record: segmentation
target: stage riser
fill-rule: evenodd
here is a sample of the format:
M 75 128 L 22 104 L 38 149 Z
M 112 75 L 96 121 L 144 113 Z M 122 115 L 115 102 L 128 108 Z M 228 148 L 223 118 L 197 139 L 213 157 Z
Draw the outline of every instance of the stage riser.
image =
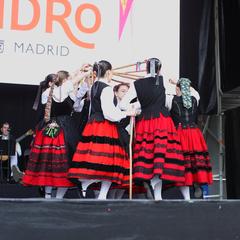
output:
M 239 223 L 240 221 L 240 202 L 194 202 L 190 203 L 185 201 L 175 202 L 164 201 L 158 202 L 151 201 L 133 202 L 126 201 L 116 202 L 103 202 L 75 201 L 68 200 L 58 202 L 49 200 L 50 201 L 0 201 L 0 206 L 1 240 L 12 240 L 15 235 L 18 240 L 27 239 L 56 239 L 60 240 L 64 239 L 111 240 L 161 240 L 182 239 L 187 240 L 220 239 L 239 239 L 240 233 Z

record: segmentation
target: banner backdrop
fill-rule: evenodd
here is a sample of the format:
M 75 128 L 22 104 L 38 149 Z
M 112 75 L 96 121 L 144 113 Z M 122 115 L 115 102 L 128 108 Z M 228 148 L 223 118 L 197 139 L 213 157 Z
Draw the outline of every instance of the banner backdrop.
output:
M 61 70 L 75 71 L 85 62 L 93 63 L 102 59 L 109 60 L 114 67 L 135 63 L 151 57 L 159 57 L 163 64 L 163 73 L 166 78 L 178 78 L 179 70 L 179 0 L 173 0 L 169 1 L 163 0 L 76 0 L 72 1 L 68 0 L 0 0 L 0 65 L 1 71 L 0 82 L 24 84 L 38 84 L 47 74 Z

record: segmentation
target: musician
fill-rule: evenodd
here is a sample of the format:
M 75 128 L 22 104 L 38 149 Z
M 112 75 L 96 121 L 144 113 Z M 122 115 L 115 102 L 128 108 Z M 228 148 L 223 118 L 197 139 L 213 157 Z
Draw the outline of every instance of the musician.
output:
M 7 160 L 10 156 L 10 167 L 9 171 L 10 171 L 11 180 L 17 182 L 22 178 L 23 173 L 19 170 L 18 165 L 18 159 L 19 145 L 16 144 L 16 140 L 15 139 L 10 133 L 10 126 L 8 122 L 6 122 L 2 124 L 1 129 L 0 139 L 3 141 L 9 141 L 9 143 L 5 144 L 4 145 L 6 145 L 6 149 L 0 149 L 3 151 L 0 158 L 2 161 Z M 3 144 L 1 144 L 2 145 L 3 147 Z

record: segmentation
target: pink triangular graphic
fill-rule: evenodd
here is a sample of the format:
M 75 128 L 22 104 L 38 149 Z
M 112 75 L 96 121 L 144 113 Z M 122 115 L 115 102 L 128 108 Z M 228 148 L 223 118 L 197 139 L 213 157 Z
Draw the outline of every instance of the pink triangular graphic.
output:
M 125 0 L 127 1 L 125 10 L 124 7 L 121 1 L 122 0 L 119 0 L 120 4 L 120 14 L 119 29 L 119 40 L 120 40 L 122 33 L 124 29 L 125 24 L 128 17 L 129 12 L 130 12 L 133 1 L 134 0 Z

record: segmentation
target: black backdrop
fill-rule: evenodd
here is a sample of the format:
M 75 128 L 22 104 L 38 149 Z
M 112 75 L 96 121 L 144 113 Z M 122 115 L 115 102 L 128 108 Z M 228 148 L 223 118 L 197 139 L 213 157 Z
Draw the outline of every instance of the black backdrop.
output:
M 200 105 L 200 111 L 204 114 L 217 114 L 215 67 L 215 54 L 214 50 L 215 46 L 214 33 L 214 0 L 181 0 L 181 8 L 180 53 L 180 75 L 188 77 L 193 81 L 195 87 L 199 90 L 201 98 Z M 221 88 L 224 93 L 229 91 L 237 87 L 240 87 L 240 83 L 238 71 L 239 67 L 240 45 L 239 25 L 240 21 L 240 0 L 218 0 L 219 8 L 219 25 L 220 37 L 219 35 L 220 49 L 221 81 Z M 228 198 L 240 198 L 240 155 L 238 150 L 240 139 L 240 108 L 230 110 L 225 113 L 225 145 L 227 189 Z
M 240 81 L 238 73 L 239 69 L 240 43 L 239 27 L 240 21 L 240 0 L 224 0 L 226 1 L 221 0 L 220 3 L 220 30 L 221 34 L 220 38 L 221 56 L 221 72 L 222 88 L 223 92 L 229 91 L 237 87 L 240 87 Z M 237 109 L 230 110 L 225 113 L 225 135 L 226 157 L 226 168 L 227 188 L 228 198 L 240 198 L 240 154 L 239 150 L 240 136 L 240 108 L 235 108 Z
M 200 104 L 200 111 L 204 114 L 215 114 L 217 110 L 215 75 L 215 62 L 214 49 L 215 45 L 214 38 L 214 0 L 180 0 L 180 77 L 187 77 L 191 79 L 195 88 L 200 92 L 201 99 Z M 220 36 L 220 46 L 222 85 L 223 91 L 228 91 L 240 85 L 237 73 L 239 51 L 240 47 L 239 26 L 240 14 L 240 0 L 219 0 Z M 12 126 L 12 132 L 17 138 L 27 130 L 35 126 L 37 119 L 36 113 L 32 109 L 33 102 L 37 91 L 37 86 L 0 84 L 0 122 L 9 121 Z M 240 198 L 240 173 L 240 166 L 239 162 L 240 160 L 237 148 L 234 144 L 227 144 L 226 147 L 227 178 L 231 180 L 231 185 L 228 185 L 228 193 L 233 189 L 238 189 L 238 191 L 233 190 L 234 194 L 228 195 L 232 198 Z M 240 129 L 231 126 L 239 126 L 240 118 L 240 108 L 226 113 L 226 143 L 230 138 L 239 143 Z M 26 139 L 22 143 L 23 150 L 28 147 L 30 139 Z
M 187 77 L 192 80 L 193 85 L 199 92 L 201 97 L 200 108 L 201 113 L 208 114 L 213 114 L 217 112 L 216 90 L 215 69 L 214 42 L 214 1 L 210 0 L 199 0 L 195 1 L 187 0 L 181 0 L 180 11 L 180 77 Z

